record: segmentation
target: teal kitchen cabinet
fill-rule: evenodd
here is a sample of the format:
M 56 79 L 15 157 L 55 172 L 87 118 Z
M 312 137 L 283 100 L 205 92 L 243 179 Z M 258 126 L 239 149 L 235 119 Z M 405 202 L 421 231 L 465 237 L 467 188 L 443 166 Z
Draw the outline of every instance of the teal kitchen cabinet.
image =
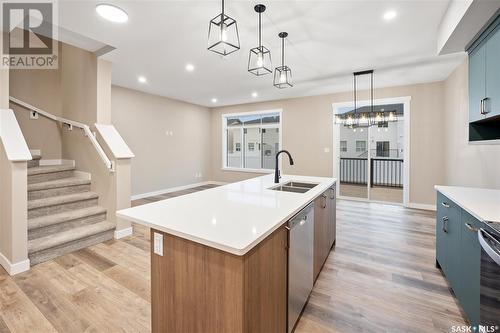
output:
M 466 211 L 462 210 L 462 223 L 460 256 L 462 269 L 461 272 L 461 285 L 458 297 L 459 301 L 468 317 L 471 323 L 475 325 L 479 324 L 480 304 L 480 275 L 481 247 L 478 238 L 478 230 L 481 226 L 481 222 L 477 220 Z
M 494 117 L 500 115 L 500 26 L 499 24 L 490 35 L 486 42 L 485 58 L 486 66 L 486 83 L 485 92 L 486 90 L 484 106 L 485 117 Z
M 482 105 L 483 105 L 486 92 L 486 43 L 482 43 L 469 53 L 469 122 L 472 122 L 483 119 L 485 116 L 481 113 Z
M 460 236 L 461 228 L 460 223 L 461 219 L 460 210 L 453 202 L 438 192 L 438 219 L 436 222 L 436 256 L 438 263 L 454 290 L 459 289 L 460 273 L 460 259 L 458 255 L 460 248 Z
M 480 264 L 481 250 L 477 235 L 477 231 L 483 224 L 441 193 L 437 192 L 437 198 L 436 244 L 436 260 L 438 265 L 441 269 L 460 304 L 467 316 L 471 324 L 478 324 L 479 320 L 480 302 Z
M 469 54 L 469 141 L 477 141 L 500 140 L 500 16 L 498 16 L 471 45 L 467 50 Z

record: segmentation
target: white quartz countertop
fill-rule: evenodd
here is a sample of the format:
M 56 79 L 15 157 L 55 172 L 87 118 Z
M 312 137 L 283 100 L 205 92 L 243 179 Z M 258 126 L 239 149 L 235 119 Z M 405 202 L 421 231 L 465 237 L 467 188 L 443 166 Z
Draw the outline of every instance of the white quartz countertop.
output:
M 435 189 L 440 192 L 458 205 L 479 220 L 485 222 L 500 223 L 500 190 L 454 186 L 440 186 L 436 185 Z
M 337 179 L 331 178 L 302 176 L 282 175 L 280 185 L 289 181 L 295 181 L 320 184 L 305 193 L 296 193 L 276 191 L 268 189 L 274 186 L 274 175 L 271 174 L 190 194 L 122 210 L 117 211 L 117 216 L 154 229 L 231 253 L 237 255 L 243 255 L 287 221 L 314 199 L 334 184 Z

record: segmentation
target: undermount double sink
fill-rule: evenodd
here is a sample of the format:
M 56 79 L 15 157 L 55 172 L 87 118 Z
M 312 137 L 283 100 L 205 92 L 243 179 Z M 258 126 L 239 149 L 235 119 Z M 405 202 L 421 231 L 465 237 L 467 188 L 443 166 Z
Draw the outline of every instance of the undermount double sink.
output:
M 289 181 L 289 182 L 273 187 L 269 188 L 272 190 L 288 192 L 300 193 L 304 193 L 308 191 L 318 185 L 317 183 L 307 183 L 303 182 Z

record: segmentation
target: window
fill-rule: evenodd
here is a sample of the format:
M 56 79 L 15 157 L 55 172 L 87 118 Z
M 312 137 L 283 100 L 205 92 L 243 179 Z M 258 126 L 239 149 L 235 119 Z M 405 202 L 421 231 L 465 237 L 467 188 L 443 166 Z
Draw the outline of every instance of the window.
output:
M 347 152 L 347 141 L 343 140 L 341 141 L 340 142 L 340 151 L 343 152 Z
M 366 150 L 366 141 L 357 140 L 356 143 L 356 152 L 365 152 Z
M 225 151 L 223 165 L 224 168 L 248 169 L 251 170 L 274 169 L 275 165 L 275 156 L 281 146 L 280 140 L 281 124 L 281 110 L 274 112 L 268 112 L 248 113 L 237 115 L 223 115 L 223 148 Z
M 379 157 L 389 157 L 390 145 L 389 141 L 377 141 L 376 144 L 376 156 Z

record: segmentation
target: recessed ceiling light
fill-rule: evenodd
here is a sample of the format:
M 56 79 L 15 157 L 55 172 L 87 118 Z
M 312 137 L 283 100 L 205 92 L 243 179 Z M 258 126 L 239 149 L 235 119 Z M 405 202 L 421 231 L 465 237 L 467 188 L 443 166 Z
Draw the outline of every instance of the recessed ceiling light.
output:
M 188 63 L 187 65 L 186 63 L 185 69 L 190 72 L 192 72 L 195 68 L 193 64 Z
M 123 23 L 127 21 L 128 19 L 128 15 L 125 11 L 118 7 L 110 4 L 98 4 L 96 7 L 96 12 L 103 18 L 112 22 L 119 23 Z
M 251 96 L 254 98 L 258 97 L 258 93 L 256 92 L 252 92 Z
M 211 101 L 213 103 L 217 103 L 218 99 L 217 101 L 217 98 L 212 98 Z
M 138 78 L 138 82 L 142 83 L 146 83 L 147 81 L 146 77 L 142 76 L 139 76 Z
M 391 10 L 384 12 L 383 18 L 387 21 L 394 19 L 397 15 L 396 11 L 392 10 Z

